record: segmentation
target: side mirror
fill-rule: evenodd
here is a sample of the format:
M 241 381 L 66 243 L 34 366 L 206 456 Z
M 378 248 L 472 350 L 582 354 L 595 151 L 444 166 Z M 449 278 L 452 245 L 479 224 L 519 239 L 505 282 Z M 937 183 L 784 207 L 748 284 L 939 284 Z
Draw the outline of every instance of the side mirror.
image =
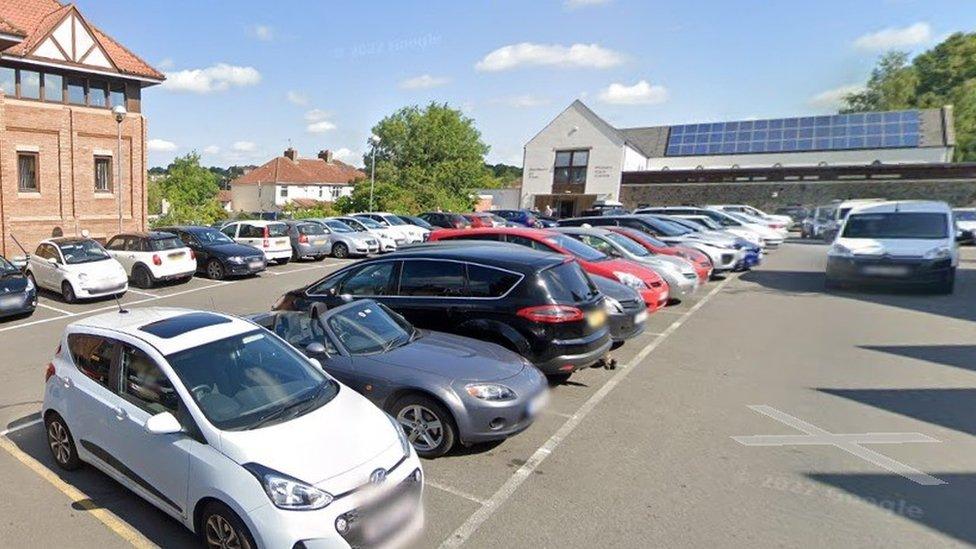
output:
M 148 433 L 158 435 L 167 435 L 182 432 L 183 428 L 173 414 L 169 412 L 163 412 L 150 417 L 145 424 L 145 428 Z
M 318 342 L 313 342 L 306 346 L 306 351 L 308 355 L 315 356 L 320 356 L 328 354 L 326 347 L 322 343 Z

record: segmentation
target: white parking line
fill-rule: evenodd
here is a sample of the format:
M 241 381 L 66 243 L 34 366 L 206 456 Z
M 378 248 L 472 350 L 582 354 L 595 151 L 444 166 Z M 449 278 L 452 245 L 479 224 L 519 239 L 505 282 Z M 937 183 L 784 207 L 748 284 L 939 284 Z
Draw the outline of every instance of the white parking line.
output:
M 17 425 L 17 426 L 0 431 L 0 437 L 5 437 L 9 435 L 38 424 L 44 420 L 41 418 L 36 418 L 36 419 Z
M 139 295 L 141 295 L 153 297 L 159 297 L 160 295 L 161 294 L 156 294 L 140 290 L 135 290 L 130 287 L 127 291 L 127 292 L 132 293 Z
M 527 479 L 564 439 L 570 435 L 590 412 L 654 350 L 683 324 L 688 317 L 699 309 L 723 288 L 734 277 L 728 277 L 722 281 L 697 303 L 685 312 L 662 333 L 632 359 L 625 367 L 621 369 L 581 406 L 577 412 L 569 419 L 540 447 L 530 457 L 503 485 L 450 536 L 441 543 L 440 549 L 458 547 L 465 543 L 516 491 L 523 482 Z
M 69 315 L 74 314 L 68 311 L 42 303 L 38 300 L 37 306 L 54 311 L 60 313 L 64 315 Z
M 487 501 L 483 499 L 446 485 L 435 482 L 428 478 L 424 480 L 425 486 L 429 486 L 462 498 L 472 501 L 481 505 L 485 505 Z

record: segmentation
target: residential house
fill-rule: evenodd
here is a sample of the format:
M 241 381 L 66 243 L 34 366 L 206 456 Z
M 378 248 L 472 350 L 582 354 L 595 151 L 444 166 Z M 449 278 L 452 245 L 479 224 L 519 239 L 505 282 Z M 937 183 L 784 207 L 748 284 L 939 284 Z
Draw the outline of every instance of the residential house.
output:
M 334 158 L 332 151 L 323 150 L 314 158 L 300 158 L 296 150 L 290 147 L 282 155 L 274 158 L 263 165 L 230 182 L 233 211 L 254 212 L 280 211 L 284 206 L 298 199 L 306 201 L 333 202 L 343 196 L 351 196 L 355 182 L 366 177 L 363 172 Z

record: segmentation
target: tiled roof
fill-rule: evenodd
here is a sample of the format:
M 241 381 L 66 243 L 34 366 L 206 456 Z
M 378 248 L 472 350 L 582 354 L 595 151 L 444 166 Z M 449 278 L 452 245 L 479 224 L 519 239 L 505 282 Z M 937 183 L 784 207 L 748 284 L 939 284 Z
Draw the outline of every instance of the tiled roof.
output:
M 28 53 L 71 11 L 78 9 L 72 4 L 63 5 L 55 0 L 1 0 L 0 5 L 0 33 L 8 26 L 22 31 L 16 34 L 25 36 L 24 41 L 4 51 L 5 55 L 28 57 Z M 112 38 L 86 20 L 95 38 L 110 60 L 121 73 L 159 80 L 163 80 L 165 76 Z
M 217 197 L 218 201 L 223 203 L 232 201 L 232 194 L 230 190 L 219 190 Z
M 26 32 L 4 19 L 0 17 L 0 33 L 22 37 L 26 37 Z
M 337 160 L 327 162 L 319 158 L 311 159 L 300 158 L 292 160 L 284 156 L 278 156 L 265 164 L 232 181 L 232 185 L 237 184 L 268 184 L 275 183 L 329 185 L 347 185 L 366 176 L 363 172 L 349 165 Z

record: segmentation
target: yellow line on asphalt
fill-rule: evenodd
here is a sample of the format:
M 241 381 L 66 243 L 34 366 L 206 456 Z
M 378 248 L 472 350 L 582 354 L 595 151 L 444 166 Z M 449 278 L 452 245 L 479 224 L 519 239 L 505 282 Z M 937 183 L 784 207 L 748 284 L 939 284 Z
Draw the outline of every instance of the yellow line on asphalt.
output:
M 153 548 L 158 547 L 140 533 L 110 511 L 96 506 L 86 494 L 64 481 L 49 469 L 34 458 L 21 450 L 7 438 L 0 436 L 0 447 L 25 465 L 40 477 L 47 481 L 71 500 L 73 505 L 86 511 L 113 532 L 134 547 L 141 548 Z

